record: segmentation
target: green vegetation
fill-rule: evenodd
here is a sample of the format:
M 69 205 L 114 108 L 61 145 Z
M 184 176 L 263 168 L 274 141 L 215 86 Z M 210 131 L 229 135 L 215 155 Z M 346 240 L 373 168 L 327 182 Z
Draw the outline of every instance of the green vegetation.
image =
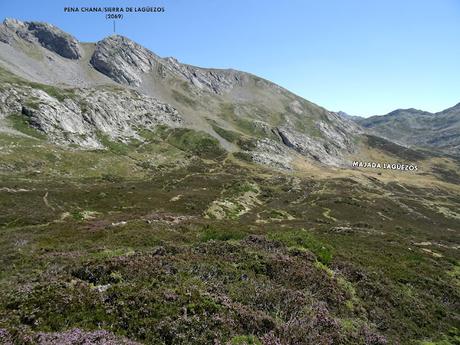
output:
M 0 67 L 0 87 L 5 83 L 16 83 L 25 82 L 25 80 L 8 71 L 2 67 Z
M 213 240 L 225 241 L 234 240 L 240 240 L 246 236 L 247 234 L 243 232 L 239 229 L 219 229 L 209 225 L 206 225 L 203 229 L 200 234 L 200 240 L 205 242 Z
M 442 339 L 441 340 L 429 341 L 423 341 L 422 340 L 421 345 L 455 345 L 460 343 L 460 331 L 459 329 L 454 327 L 455 328 L 451 328 L 448 332 L 448 334 L 443 335 Z
M 98 138 L 101 143 L 108 149 L 115 154 L 123 155 L 127 155 L 129 153 L 130 149 L 130 144 L 124 143 L 120 141 L 116 140 L 112 140 L 109 136 L 102 133 L 98 133 Z M 131 145 L 135 145 L 135 142 L 132 142 Z
M 241 136 L 239 133 L 229 130 L 225 129 L 214 124 L 212 124 L 212 127 L 216 133 L 226 140 L 232 143 L 237 143 Z
M 169 133 L 168 132 L 167 142 L 181 150 L 188 152 L 201 157 L 208 157 L 212 159 L 218 158 L 226 154 L 225 150 L 221 148 L 217 140 L 205 132 L 182 128 L 178 128 L 176 129 L 171 129 Z
M 402 159 L 409 161 L 415 161 L 423 159 L 428 157 L 423 151 L 410 149 L 405 147 L 403 147 L 385 139 L 375 136 L 371 135 L 367 135 L 367 142 L 370 147 L 378 149 Z
M 375 136 L 351 138 L 370 150 L 369 154 L 427 163 L 433 167 L 414 179 L 389 180 L 394 174 L 354 171 L 348 175 L 339 169 L 311 167 L 294 155 L 292 165 L 300 169 L 289 172 L 277 171 L 251 163 L 251 153 L 227 153 L 213 136 L 198 130 L 160 126 L 150 130 L 138 128 L 142 140 L 121 141 L 99 132 L 97 137 L 107 149 L 91 150 L 53 145 L 35 126 L 33 112 L 41 107 L 40 97 L 31 97 L 24 102 L 23 114 L 14 114 L 6 118 L 15 129 L 27 135 L 0 134 L 0 343 L 31 344 L 46 336 L 105 331 L 145 344 L 297 345 L 301 344 L 382 345 L 447 345 L 460 343 L 460 232 L 459 219 L 460 199 L 458 164 L 431 153 L 406 149 Z M 164 90 L 173 85 L 171 96 L 188 121 L 197 116 L 219 117 L 207 122 L 220 137 L 246 151 L 253 151 L 261 138 L 281 140 L 272 128 L 286 124 L 313 137 L 322 135 L 317 120 L 331 124 L 331 117 L 322 109 L 283 90 L 270 88 L 267 81 L 255 77 L 241 78 L 237 103 L 226 93 L 217 96 L 204 91 L 199 98 L 189 83 L 170 76 L 165 79 Z M 0 90 L 11 87 L 10 83 L 42 91 L 60 101 L 73 98 L 85 114 L 91 106 L 73 90 L 29 82 L 0 68 Z M 127 92 L 139 99 L 137 93 L 114 84 L 96 88 Z M 36 59 L 41 56 L 25 50 Z
M 268 132 L 262 127 L 253 119 L 246 118 L 239 116 L 235 115 L 235 105 L 228 103 L 222 103 L 220 107 L 220 111 L 219 116 L 223 119 L 231 123 L 238 129 L 242 132 L 253 137 L 271 137 L 273 133 Z M 261 117 L 265 120 L 269 120 L 266 113 L 263 113 Z M 257 112 L 257 109 L 250 109 L 250 113 Z M 242 139 L 241 136 L 238 138 L 234 138 L 234 140 L 238 141 Z M 231 132 L 223 135 L 233 136 Z
M 287 247 L 295 249 L 304 250 L 308 250 L 315 254 L 320 262 L 327 265 L 331 263 L 332 259 L 332 251 L 331 247 L 323 243 L 317 239 L 310 233 L 304 229 L 296 230 L 280 231 L 269 234 L 269 238 L 283 242 Z
M 197 107 L 197 102 L 183 93 L 173 89 L 172 92 L 172 96 L 174 100 L 180 103 L 190 107 L 194 109 Z
M 243 194 L 247 192 L 258 192 L 258 189 L 254 182 L 252 182 L 245 180 L 241 180 L 243 181 L 236 181 L 236 182 L 229 185 L 224 186 L 225 188 L 224 195 L 229 196 L 239 195 Z
M 70 150 L 28 137 L 0 134 L 0 210 L 0 342 L 6 331 L 18 343 L 28 343 L 22 339 L 43 332 L 64 332 L 77 328 L 90 332 L 103 329 L 145 344 L 206 344 L 215 340 L 225 344 L 437 344 L 458 344 L 459 256 L 458 220 L 436 210 L 436 204 L 455 211 L 460 201 L 455 185 L 416 185 L 381 181 L 373 183 L 337 177 L 325 179 L 270 172 L 261 167 L 224 158 L 216 141 L 203 132 L 158 127 L 155 131 L 142 131 L 144 143 L 106 143 L 110 150 Z M 213 205 L 224 212 L 221 217 L 204 217 Z
M 41 90 L 45 92 L 50 96 L 55 98 L 59 101 L 63 101 L 67 98 L 74 98 L 75 92 L 73 89 L 65 89 L 52 86 L 40 83 L 32 82 L 28 81 L 17 76 L 0 67 L 0 84 L 7 83 L 14 83 L 23 86 L 27 86 L 32 88 Z
M 262 344 L 256 337 L 252 336 L 237 336 L 233 338 L 232 337 L 231 344 L 234 345 L 262 345 Z
M 61 102 L 65 100 L 67 98 L 74 98 L 75 96 L 75 91 L 72 89 L 65 89 L 56 87 L 49 85 L 31 82 L 27 82 L 27 85 L 35 89 L 39 89 L 45 92 L 50 96 L 56 99 Z
M 36 110 L 39 109 L 39 105 L 38 101 L 39 101 L 37 98 L 33 97 L 25 102 L 26 107 L 28 107 Z
M 42 132 L 30 126 L 30 125 L 29 121 L 27 117 L 21 114 L 13 114 L 7 117 L 10 122 L 12 127 L 17 130 L 29 136 L 33 137 L 37 139 L 42 139 L 42 140 L 46 139 L 46 135 Z

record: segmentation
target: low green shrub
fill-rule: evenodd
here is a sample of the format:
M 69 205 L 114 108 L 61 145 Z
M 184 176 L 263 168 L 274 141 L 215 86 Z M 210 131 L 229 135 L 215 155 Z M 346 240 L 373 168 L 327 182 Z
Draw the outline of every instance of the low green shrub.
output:
M 210 226 L 205 226 L 200 233 L 200 241 L 206 242 L 212 240 L 226 241 L 231 240 L 238 240 L 243 239 L 246 235 L 245 233 L 239 230 L 224 229 L 220 229 Z
M 281 241 L 283 243 L 288 247 L 292 247 L 298 249 L 304 250 L 308 250 L 314 253 L 319 261 L 327 266 L 332 260 L 333 255 L 331 246 L 322 243 L 319 239 L 315 238 L 313 234 L 304 229 L 296 230 L 281 231 L 273 232 L 269 234 L 269 238 L 275 240 Z

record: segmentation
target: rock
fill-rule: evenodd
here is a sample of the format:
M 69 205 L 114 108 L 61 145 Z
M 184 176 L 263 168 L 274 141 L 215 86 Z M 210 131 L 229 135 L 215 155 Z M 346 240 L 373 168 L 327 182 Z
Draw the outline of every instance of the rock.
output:
M 125 221 L 121 221 L 117 222 L 113 222 L 111 225 L 114 227 L 127 225 L 126 224 L 128 223 Z
M 50 24 L 38 22 L 23 22 L 13 19 L 5 19 L 2 25 L 0 25 L 0 41 L 6 43 L 11 44 L 16 38 L 20 38 L 30 42 L 36 42 L 45 48 L 63 57 L 70 59 L 79 59 L 82 55 L 81 49 L 78 41 L 73 36 Z
M 316 129 L 321 132 L 321 136 L 310 134 L 296 130 L 294 126 L 288 124 L 278 128 L 277 131 L 284 144 L 305 156 L 312 158 L 317 161 L 328 165 L 339 166 L 344 165 L 343 157 L 345 153 L 350 153 L 354 151 L 354 145 L 350 138 L 349 133 L 337 126 L 343 123 L 339 121 L 335 122 L 335 126 L 325 121 L 318 121 L 316 124 Z
M 289 110 L 298 115 L 299 115 L 303 114 L 303 110 L 304 111 L 301 104 L 298 100 L 294 100 L 296 101 L 292 101 L 289 105 Z
M 92 149 L 99 148 L 104 148 L 100 135 L 102 134 L 113 140 L 129 141 L 132 137 L 141 140 L 137 133 L 137 129 L 151 129 L 160 124 L 172 127 L 180 126 L 183 121 L 182 116 L 171 106 L 155 99 L 130 90 L 122 90 L 114 91 L 99 89 L 77 89 L 67 93 L 63 92 L 59 99 L 50 95 L 45 91 L 25 86 L 14 86 L 9 84 L 9 87 L 0 90 L 0 100 L 6 100 L 0 106 L 0 114 L 6 115 L 20 112 L 27 117 L 29 123 L 37 129 L 47 134 L 51 141 L 64 145 L 73 144 Z
M 45 23 L 33 22 L 29 22 L 28 28 L 32 33 L 38 40 L 42 46 L 66 58 L 73 59 L 79 59 L 81 56 L 81 49 L 78 42 L 75 38 L 56 27 L 52 25 Z
M 99 292 L 102 293 L 107 291 L 111 286 L 111 284 L 106 284 L 104 285 L 98 285 L 94 286 L 94 289 Z
M 189 82 L 198 90 L 205 90 L 216 94 L 220 94 L 236 85 L 244 82 L 247 78 L 243 73 L 232 70 L 217 70 L 200 68 L 180 63 L 175 58 L 161 58 L 152 52 L 127 38 L 119 35 L 113 35 L 98 42 L 90 62 L 95 69 L 117 82 L 123 84 L 137 87 L 142 85 L 144 74 L 154 71 L 162 78 L 169 76 L 178 77 Z
M 255 162 L 264 165 L 283 170 L 291 170 L 292 157 L 288 154 L 288 149 L 279 143 L 271 139 L 266 138 L 256 141 L 256 148 L 250 151 L 245 151 L 251 158 Z
M 349 226 L 337 226 L 329 229 L 329 231 L 335 233 L 346 234 L 355 232 L 355 229 Z
M 26 32 L 27 30 L 27 25 L 24 23 L 18 20 L 14 19 L 6 18 L 0 26 L 0 42 L 6 43 L 9 44 L 13 41 L 15 33 L 16 34 L 22 32 Z
M 142 73 L 146 73 L 150 71 L 158 58 L 155 54 L 134 42 L 122 36 L 117 35 L 113 35 L 98 42 L 95 50 L 90 61 L 91 65 L 97 70 L 119 83 L 134 86 L 140 86 L 142 79 Z
M 248 82 L 249 79 L 247 75 L 241 72 L 230 69 L 226 70 L 206 69 L 179 63 L 175 58 L 167 58 L 161 60 L 165 70 L 169 71 L 173 75 L 178 76 L 188 81 L 198 89 L 207 91 L 216 94 L 222 94 L 237 85 L 242 85 Z

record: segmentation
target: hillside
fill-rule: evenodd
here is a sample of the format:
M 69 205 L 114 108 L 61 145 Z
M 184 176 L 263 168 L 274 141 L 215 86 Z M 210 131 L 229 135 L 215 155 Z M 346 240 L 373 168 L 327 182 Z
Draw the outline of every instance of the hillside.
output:
M 57 142 L 73 144 L 88 148 L 99 148 L 103 145 L 97 132 L 116 140 L 140 139 L 135 127 L 141 117 L 149 117 L 149 121 L 142 123 L 142 128 L 155 126 L 159 123 L 201 130 L 216 138 L 229 151 L 243 150 L 257 161 L 290 169 L 289 161 L 297 154 L 330 165 L 344 165 L 346 155 L 356 151 L 356 136 L 359 130 L 351 121 L 343 120 L 336 114 L 305 100 L 270 82 L 250 74 L 233 70 L 206 69 L 183 64 L 172 58 L 162 58 L 125 37 L 119 36 L 110 36 L 96 43 L 80 43 L 70 35 L 49 24 L 6 20 L 0 27 L 0 65 L 4 70 L 2 74 L 3 86 L 1 99 L 8 100 L 2 110 L 3 117 L 13 113 L 22 112 L 34 127 L 45 133 Z M 129 103 L 132 96 L 136 101 L 136 112 L 127 115 L 120 103 Z M 150 114 L 149 109 L 154 103 L 157 108 L 165 107 L 164 114 Z M 105 104 L 103 119 L 99 114 L 101 104 Z M 260 150 L 259 146 L 271 152 L 270 157 Z M 55 113 L 59 113 L 60 120 L 56 122 Z M 33 99 L 25 104 L 24 98 Z M 170 114 L 174 114 L 174 119 L 169 119 Z M 30 82 L 35 83 L 30 90 Z

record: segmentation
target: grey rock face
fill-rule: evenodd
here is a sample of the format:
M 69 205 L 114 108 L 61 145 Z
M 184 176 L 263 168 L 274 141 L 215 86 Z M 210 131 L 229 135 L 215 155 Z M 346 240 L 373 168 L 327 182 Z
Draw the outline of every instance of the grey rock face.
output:
M 23 22 L 12 19 L 6 19 L 0 27 L 0 41 L 7 43 L 11 43 L 15 35 L 19 36 L 21 38 L 31 42 L 36 41 L 41 45 L 46 48 L 66 58 L 73 59 L 79 59 L 81 56 L 81 49 L 78 42 L 75 38 L 56 27 L 50 24 L 37 22 Z
M 11 43 L 13 39 L 15 34 L 17 34 L 21 32 L 26 32 L 27 30 L 27 25 L 24 23 L 15 19 L 10 19 L 8 18 L 4 20 L 4 21 L 0 26 L 0 42 L 3 42 L 9 44 Z
M 55 52 L 60 55 L 66 58 L 73 59 L 77 59 L 81 57 L 81 53 L 78 41 L 73 37 L 52 25 L 44 23 L 30 22 L 29 25 L 29 29 L 42 45 L 48 49 Z
M 291 170 L 292 157 L 287 151 L 285 146 L 276 141 L 266 138 L 257 141 L 255 149 L 250 151 L 246 151 L 254 162 L 272 167 L 283 170 Z
M 356 147 L 352 139 L 354 134 L 360 133 L 359 127 L 355 124 L 351 122 L 333 121 L 338 115 L 334 113 L 327 113 L 327 117 L 323 120 L 318 120 L 315 125 L 317 131 L 315 136 L 299 129 L 287 118 L 286 122 L 283 126 L 273 127 L 262 121 L 254 121 L 267 137 L 257 140 L 255 147 L 245 151 L 255 162 L 281 169 L 288 170 L 292 168 L 293 154 L 291 150 L 295 151 L 301 155 L 308 157 L 320 163 L 335 166 L 342 166 L 347 164 L 344 160 L 344 155 L 355 152 Z M 277 134 L 274 138 L 271 134 Z
M 190 83 L 196 88 L 200 90 L 205 90 L 217 94 L 222 94 L 227 90 L 238 84 L 242 84 L 247 78 L 243 73 L 232 70 L 222 70 L 204 69 L 179 63 L 175 58 L 161 58 L 150 51 L 127 38 L 119 35 L 113 35 L 98 42 L 90 62 L 95 69 L 119 83 L 137 87 L 141 85 L 143 76 L 151 71 L 155 71 L 160 77 L 164 78 L 168 76 L 177 77 Z
M 319 162 L 336 165 L 339 165 L 338 153 L 337 149 L 330 146 L 316 139 L 311 138 L 305 134 L 299 132 L 292 128 L 286 127 L 278 128 L 278 132 L 281 137 L 284 144 L 289 147 L 302 154 L 310 157 Z
M 37 129 L 46 133 L 51 140 L 60 144 L 73 144 L 88 148 L 103 148 L 100 138 L 101 134 L 117 140 L 127 141 L 133 138 L 141 139 L 137 133 L 138 129 L 151 129 L 160 124 L 166 125 L 171 127 L 180 126 L 184 120 L 172 106 L 160 102 L 154 99 L 129 90 L 120 90 L 116 92 L 93 89 L 78 89 L 69 97 L 61 101 L 40 90 L 27 87 L 19 88 L 11 85 L 11 88 L 0 91 L 0 100 L 7 100 L 0 109 L 1 113 L 0 117 L 19 112 L 28 117 L 30 124 Z
M 205 90 L 217 94 L 222 94 L 236 85 L 241 85 L 248 81 L 248 76 L 243 73 L 233 70 L 222 70 L 204 69 L 179 63 L 175 58 L 167 58 L 163 60 L 163 66 L 173 74 L 182 78 L 190 82 L 194 86 L 201 90 Z
M 158 57 L 148 50 L 128 39 L 118 35 L 113 35 L 98 42 L 90 62 L 95 69 L 111 78 L 119 83 L 134 86 L 140 86 L 142 79 L 142 73 L 146 73 L 150 71 Z
M 15 88 L 11 86 L 8 91 L 0 91 L 0 120 L 5 118 L 5 117 L 10 114 L 21 113 L 22 105 L 20 101 L 20 92 Z
M 327 113 L 327 118 L 323 121 L 319 120 L 315 125 L 317 130 L 321 133 L 321 136 L 313 136 L 306 133 L 298 131 L 295 127 L 288 123 L 285 125 L 277 128 L 278 133 L 285 145 L 293 149 L 303 155 L 310 157 L 319 162 L 330 165 L 338 166 L 343 164 L 343 153 L 352 153 L 356 147 L 351 139 L 351 134 L 355 134 L 359 133 L 359 128 L 355 125 L 346 121 L 341 121 L 337 120 L 338 115 L 334 113 Z

